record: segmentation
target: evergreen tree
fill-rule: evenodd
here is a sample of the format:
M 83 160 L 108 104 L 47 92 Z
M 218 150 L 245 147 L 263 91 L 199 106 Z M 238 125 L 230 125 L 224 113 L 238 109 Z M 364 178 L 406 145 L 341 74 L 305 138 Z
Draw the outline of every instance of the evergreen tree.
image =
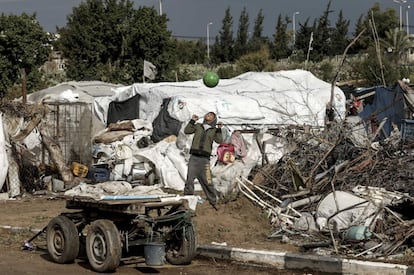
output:
M 364 18 L 362 15 L 358 20 L 356 24 L 354 36 L 355 37 L 364 29 L 366 30 L 363 35 L 359 39 L 352 48 L 352 52 L 359 52 L 363 50 L 367 50 L 373 43 L 372 26 L 374 25 L 379 38 L 386 38 L 386 32 L 394 29 L 399 27 L 399 20 L 394 9 L 388 8 L 382 13 L 379 3 L 375 3 L 372 8 L 368 11 Z
M 254 52 L 260 50 L 263 46 L 265 44 L 266 40 L 262 35 L 263 29 L 263 25 L 264 17 L 262 9 L 260 9 L 254 23 L 253 33 L 252 36 L 249 41 L 249 51 Z
M 41 88 L 41 77 L 39 69 L 47 60 L 51 50 L 50 39 L 50 35 L 45 32 L 36 19 L 36 14 L 28 15 L 24 13 L 20 16 L 14 15 L 10 15 L 0 14 L 0 96 L 5 96 L 13 85 L 22 81 L 21 75 L 25 73 L 27 91 L 30 92 L 37 88 Z
M 399 20 L 397 15 L 394 9 L 392 8 L 388 8 L 383 12 L 382 13 L 380 7 L 379 3 L 376 3 L 370 10 L 367 15 L 365 21 L 366 19 L 366 26 L 369 26 L 369 20 L 371 20 L 371 14 L 373 14 L 374 20 L 374 22 L 376 26 L 376 30 L 380 38 L 386 37 L 386 32 L 393 30 L 399 26 Z
M 357 40 L 355 42 L 352 46 L 349 51 L 350 54 L 355 54 L 360 52 L 365 49 L 367 49 L 369 42 L 369 37 L 365 36 L 367 35 L 365 34 Z M 367 30 L 364 21 L 364 17 L 362 14 L 358 19 L 356 24 L 355 26 L 355 30 L 353 34 L 354 37 L 357 37 L 364 29 L 366 34 Z
M 357 40 L 353 48 L 353 52 L 366 53 L 361 59 L 353 63 L 353 74 L 355 78 L 364 80 L 366 85 L 374 86 L 377 85 L 388 85 L 393 84 L 396 80 L 406 76 L 405 67 L 399 66 L 402 61 L 403 56 L 407 51 L 407 41 L 406 36 L 403 30 L 399 30 L 399 21 L 394 9 L 389 8 L 382 12 L 377 2 L 368 12 L 364 18 L 358 21 L 355 33 L 355 37 L 360 33 L 362 29 L 366 29 L 362 36 Z M 374 43 L 373 33 L 375 27 L 377 36 L 381 42 L 379 52 Z M 379 61 L 378 54 L 381 54 L 381 64 Z
M 299 28 L 296 34 L 296 47 L 297 55 L 301 58 L 297 61 L 304 61 L 306 57 L 308 51 L 310 38 L 311 38 L 311 33 L 315 31 L 313 26 L 309 26 L 309 18 L 307 18 L 304 22 L 303 24 L 299 22 Z
M 183 64 L 201 64 L 203 63 L 205 58 L 206 48 L 205 42 L 200 40 L 194 41 L 183 41 L 177 40 L 176 42 L 177 54 L 177 59 L 178 63 Z
M 274 41 L 273 39 L 272 56 L 274 59 L 279 60 L 283 58 L 287 58 L 291 53 L 291 51 L 289 45 L 289 37 L 287 31 L 287 27 L 290 22 L 290 20 L 287 16 L 283 22 L 282 17 L 279 13 L 277 24 L 274 35 L 273 34 Z
M 247 53 L 248 49 L 248 34 L 249 22 L 249 18 L 246 7 L 244 7 L 242 11 L 239 19 L 239 23 L 234 51 L 235 58 L 237 58 Z
M 268 47 L 265 45 L 258 51 L 254 52 L 250 52 L 247 54 L 243 56 L 236 61 L 237 67 L 241 73 L 252 71 L 260 72 L 265 71 L 269 69 L 271 69 L 270 54 Z
M 350 21 L 344 19 L 342 10 L 341 10 L 338 15 L 338 19 L 335 25 L 336 27 L 332 32 L 332 41 L 331 45 L 333 55 L 341 55 L 350 42 L 348 38 L 348 32 Z
M 167 79 L 167 73 L 175 63 L 174 44 L 170 33 L 167 29 L 167 19 L 165 15 L 159 16 L 155 8 L 141 7 L 137 10 L 133 8 L 133 3 L 129 0 L 87 0 L 73 9 L 73 13 L 68 16 L 67 26 L 58 30 L 61 36 L 59 46 L 67 60 L 67 74 L 69 78 L 77 80 L 99 80 L 111 82 L 129 83 L 142 81 L 143 69 L 143 61 L 147 60 L 153 63 L 157 68 L 157 80 Z
M 370 86 L 385 85 L 390 85 L 394 84 L 397 80 L 403 78 L 399 69 L 389 58 L 382 58 L 381 65 L 377 57 L 377 53 L 375 47 L 370 47 L 365 51 L 368 57 L 358 60 L 352 64 L 354 78 L 357 79 L 363 80 L 362 85 Z M 384 76 L 384 79 L 381 77 Z
M 219 33 L 220 34 L 216 37 L 216 41 L 213 47 L 213 61 L 218 63 L 223 62 L 230 62 L 234 60 L 234 44 L 232 26 L 233 28 L 233 19 L 230 13 L 230 7 L 228 7 L 225 12 L 225 15 L 222 21 L 222 28 Z
M 323 15 L 319 18 L 314 35 L 313 48 L 312 52 L 311 59 L 315 61 L 319 61 L 323 59 L 323 57 L 329 55 L 333 55 L 330 47 L 331 41 L 331 36 L 332 30 L 330 27 L 329 15 L 332 11 L 330 10 L 331 0 L 328 3 Z
M 170 80 L 176 77 L 171 75 L 177 64 L 175 43 L 171 37 L 171 33 L 168 29 L 166 15 L 159 16 L 158 11 L 151 7 L 141 7 L 134 12 L 134 19 L 128 43 L 129 47 L 128 48 L 131 52 L 131 61 L 136 61 L 131 63 L 130 69 L 136 74 L 137 79 L 133 81 L 139 81 L 141 80 L 139 76 L 142 76 L 142 62 L 144 59 L 153 63 L 157 68 L 157 80 Z

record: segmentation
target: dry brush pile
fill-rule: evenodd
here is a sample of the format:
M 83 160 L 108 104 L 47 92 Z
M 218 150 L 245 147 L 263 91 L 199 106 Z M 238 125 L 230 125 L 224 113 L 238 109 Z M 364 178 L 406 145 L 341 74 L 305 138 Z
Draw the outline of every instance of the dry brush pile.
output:
M 275 228 L 275 232 L 269 236 L 283 238 L 287 235 L 303 248 L 319 249 L 328 246 L 332 253 L 355 256 L 367 256 L 375 258 L 387 256 L 413 254 L 412 243 L 414 232 L 411 228 L 414 223 L 413 218 L 414 201 L 412 197 L 414 193 L 414 142 L 409 140 L 401 140 L 399 133 L 381 141 L 369 142 L 366 146 L 356 145 L 352 134 L 353 129 L 345 124 L 334 124 L 320 132 L 304 132 L 292 131 L 282 133 L 288 139 L 289 147 L 293 149 L 276 163 L 268 164 L 254 170 L 250 177 L 252 183 L 260 187 L 255 188 L 263 191 L 255 193 L 262 199 L 268 202 L 261 205 L 275 205 L 275 200 L 279 202 L 270 216 Z M 335 230 L 334 226 L 327 231 L 301 233 L 294 224 L 304 212 L 314 215 L 322 198 L 335 191 L 343 191 L 350 192 L 359 186 L 378 188 L 385 191 L 379 202 L 374 203 L 377 208 L 371 217 L 373 221 L 367 227 L 373 235 L 369 238 L 365 238 L 350 243 L 344 236 L 344 230 Z M 402 199 L 391 198 L 392 203 L 385 203 L 388 191 L 398 194 L 403 194 Z M 309 201 L 290 211 L 285 206 L 307 198 Z M 367 197 L 367 201 L 372 202 L 377 199 Z M 310 200 L 315 197 L 319 199 Z

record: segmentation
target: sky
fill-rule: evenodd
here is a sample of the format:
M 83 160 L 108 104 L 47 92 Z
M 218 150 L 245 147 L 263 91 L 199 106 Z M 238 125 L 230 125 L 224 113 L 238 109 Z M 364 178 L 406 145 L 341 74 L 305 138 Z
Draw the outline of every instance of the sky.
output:
M 211 43 L 222 27 L 222 22 L 226 10 L 229 6 L 233 21 L 234 32 L 236 33 L 241 11 L 246 6 L 249 17 L 250 29 L 252 29 L 258 13 L 261 9 L 264 15 L 263 30 L 263 35 L 271 37 L 275 31 L 278 16 L 295 18 L 295 27 L 291 23 L 288 28 L 299 28 L 299 24 L 309 18 L 311 23 L 322 15 L 327 6 L 329 0 L 133 0 L 135 7 L 144 6 L 154 6 L 159 13 L 161 5 L 161 11 L 169 17 L 168 27 L 173 36 L 187 38 L 206 38 L 208 30 Z M 49 32 L 55 32 L 57 27 L 65 27 L 67 15 L 72 14 L 72 8 L 78 6 L 83 0 L 0 0 L 0 13 L 20 15 L 24 12 L 30 14 L 36 13 L 36 17 L 45 30 Z M 402 20 L 402 24 L 406 27 L 406 19 L 413 23 L 409 33 L 414 33 L 414 0 L 332 0 L 330 17 L 331 27 L 335 24 L 341 9 L 345 18 L 351 20 L 350 31 L 352 31 L 360 15 L 366 15 L 369 9 L 378 1 L 383 12 L 387 8 L 395 9 L 396 13 Z

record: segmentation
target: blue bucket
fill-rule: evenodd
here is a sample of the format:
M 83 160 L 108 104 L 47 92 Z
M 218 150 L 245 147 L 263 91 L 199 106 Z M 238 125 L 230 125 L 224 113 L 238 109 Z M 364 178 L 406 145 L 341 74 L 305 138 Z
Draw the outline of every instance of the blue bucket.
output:
M 157 242 L 159 243 L 147 243 L 144 247 L 144 253 L 146 265 L 155 266 L 159 266 L 164 265 L 165 261 L 165 243 L 161 243 Z

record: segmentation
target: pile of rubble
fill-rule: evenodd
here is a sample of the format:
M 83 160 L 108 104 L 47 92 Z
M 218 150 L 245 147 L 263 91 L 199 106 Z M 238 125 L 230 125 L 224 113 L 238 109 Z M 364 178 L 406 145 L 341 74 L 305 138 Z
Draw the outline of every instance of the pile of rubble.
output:
M 322 132 L 303 132 L 293 131 L 288 134 L 291 151 L 277 162 L 255 169 L 250 178 L 242 178 L 238 180 L 239 191 L 266 210 L 275 230 L 269 237 L 278 238 L 285 242 L 291 242 L 306 250 L 312 249 L 324 254 L 343 255 L 347 256 L 391 259 L 403 255 L 412 255 L 412 241 L 414 234 L 413 224 L 414 194 L 413 154 L 414 142 L 407 139 L 402 140 L 398 131 L 385 140 L 368 142 L 366 146 L 356 146 L 351 134 L 354 129 L 343 124 L 329 126 Z

